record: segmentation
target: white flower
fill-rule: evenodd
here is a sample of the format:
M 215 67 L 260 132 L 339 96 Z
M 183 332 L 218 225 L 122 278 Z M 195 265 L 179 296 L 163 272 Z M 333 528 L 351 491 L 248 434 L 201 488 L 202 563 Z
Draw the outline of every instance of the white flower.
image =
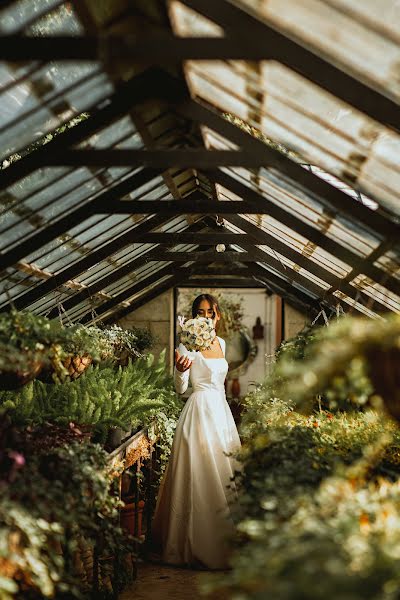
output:
M 206 349 L 210 347 L 211 342 L 215 337 L 214 325 L 212 319 L 201 317 L 190 319 L 182 324 L 182 329 L 180 338 L 182 343 L 190 350 L 197 350 Z

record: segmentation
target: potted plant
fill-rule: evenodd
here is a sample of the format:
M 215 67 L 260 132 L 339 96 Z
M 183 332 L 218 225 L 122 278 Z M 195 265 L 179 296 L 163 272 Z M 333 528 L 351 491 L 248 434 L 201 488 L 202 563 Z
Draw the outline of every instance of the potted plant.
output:
M 64 329 L 60 323 L 29 312 L 21 312 L 13 309 L 9 312 L 0 314 L 0 389 L 14 389 L 35 378 L 46 364 L 58 360 L 62 353 L 62 346 L 71 336 L 71 332 Z
M 138 501 L 137 505 L 132 501 L 133 499 L 128 497 L 125 504 L 120 509 L 120 524 L 121 528 L 131 535 L 138 537 L 142 536 L 143 530 L 142 522 L 143 520 L 143 514 L 145 503 L 142 499 Z M 137 523 L 137 531 L 135 526 Z
M 136 327 L 133 327 L 129 330 L 135 335 L 136 339 L 135 341 L 136 349 L 141 353 L 151 350 L 156 342 L 156 339 L 149 329 Z
M 113 326 L 101 330 L 101 338 L 106 347 L 112 346 L 115 364 L 123 366 L 126 366 L 130 360 L 134 360 L 142 355 L 137 348 L 137 337 L 132 331 L 122 328 L 116 325 L 111 325 Z
M 67 327 L 63 329 L 63 338 L 62 343 L 58 344 L 56 348 L 57 351 L 52 353 L 51 358 L 47 366 L 38 377 L 41 380 L 46 383 L 57 383 L 74 380 L 81 376 L 94 360 L 99 359 L 101 352 L 101 344 L 96 332 L 92 332 L 92 328 L 81 325 L 77 325 Z

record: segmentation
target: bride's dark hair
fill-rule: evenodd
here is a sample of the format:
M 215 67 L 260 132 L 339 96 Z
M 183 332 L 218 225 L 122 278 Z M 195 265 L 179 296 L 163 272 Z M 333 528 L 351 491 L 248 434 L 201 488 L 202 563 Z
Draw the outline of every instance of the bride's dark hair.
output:
M 193 302 L 192 307 L 192 318 L 196 318 L 198 314 L 199 307 L 202 301 L 204 300 L 208 301 L 211 307 L 214 308 L 214 304 L 216 307 L 217 313 L 220 317 L 221 312 L 218 304 L 218 300 L 213 296 L 210 294 L 202 294 L 198 296 L 197 296 Z

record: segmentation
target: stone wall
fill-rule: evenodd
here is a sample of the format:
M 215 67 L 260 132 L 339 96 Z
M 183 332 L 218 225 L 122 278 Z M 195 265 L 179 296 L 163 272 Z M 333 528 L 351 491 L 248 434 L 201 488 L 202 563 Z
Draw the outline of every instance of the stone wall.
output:
M 304 313 L 299 311 L 286 302 L 285 301 L 284 310 L 284 339 L 288 339 L 296 335 L 303 328 L 305 324 L 310 322 L 309 316 Z
M 257 317 L 261 317 L 261 322 L 264 326 L 264 339 L 255 341 L 259 352 L 253 363 L 249 365 L 247 372 L 240 377 L 241 395 L 245 395 L 251 388 L 253 382 L 261 382 L 269 372 L 275 350 L 276 332 L 276 295 L 268 296 L 263 289 L 250 289 L 224 289 L 224 295 L 231 295 L 236 298 L 242 298 L 244 310 L 244 324 L 251 333 Z M 152 352 L 158 356 L 163 349 L 167 348 L 167 363 L 172 369 L 174 348 L 174 295 L 172 289 L 156 298 L 120 320 L 118 324 L 127 329 L 134 326 L 149 329 L 157 338 L 157 342 Z M 294 336 L 309 320 L 308 315 L 300 312 L 285 302 L 284 307 L 284 338 L 287 339 Z M 228 386 L 228 395 L 230 390 Z
M 117 323 L 122 327 L 128 329 L 132 327 L 137 327 L 149 329 L 153 335 L 157 338 L 157 342 L 152 351 L 157 358 L 161 352 L 165 347 L 167 350 L 167 364 L 171 365 L 173 347 L 173 323 L 174 319 L 173 310 L 173 291 L 170 290 L 149 302 L 123 318 Z

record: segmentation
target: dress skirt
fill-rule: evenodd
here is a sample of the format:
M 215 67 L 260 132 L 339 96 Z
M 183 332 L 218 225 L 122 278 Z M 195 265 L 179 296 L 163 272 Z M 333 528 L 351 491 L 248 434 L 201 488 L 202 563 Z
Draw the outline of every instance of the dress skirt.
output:
M 238 432 L 222 386 L 218 389 L 202 389 L 194 391 L 188 400 L 180 416 L 175 433 L 170 459 L 160 486 L 152 529 L 154 545 L 166 563 L 178 565 L 187 565 L 213 569 L 225 569 L 228 565 L 230 539 L 235 531 L 229 507 L 235 500 L 236 493 L 232 479 L 235 471 L 239 466 L 235 458 L 229 454 L 237 451 L 240 447 Z

